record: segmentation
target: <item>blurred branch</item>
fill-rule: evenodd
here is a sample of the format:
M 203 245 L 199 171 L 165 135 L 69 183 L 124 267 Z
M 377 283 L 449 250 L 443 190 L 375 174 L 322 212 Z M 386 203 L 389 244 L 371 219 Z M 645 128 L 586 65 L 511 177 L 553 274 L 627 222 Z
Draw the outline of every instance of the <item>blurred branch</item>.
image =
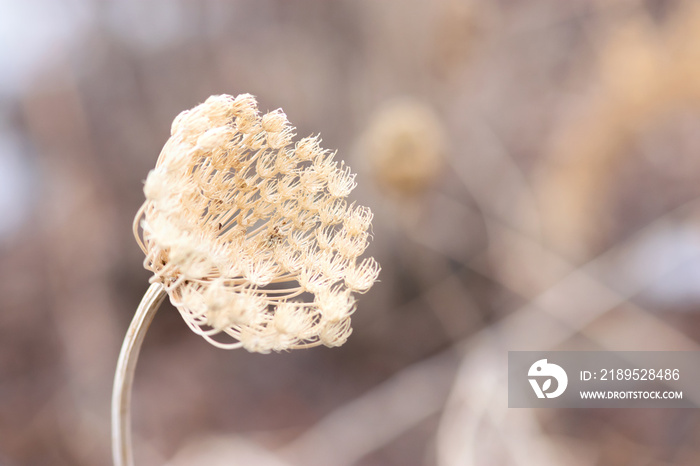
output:
M 441 411 L 456 369 L 457 359 L 454 353 L 449 350 L 408 367 L 359 398 L 344 405 L 327 416 L 281 451 L 281 456 L 296 464 L 310 466 L 348 466 L 354 464 L 363 457 L 387 444 L 408 430 Z

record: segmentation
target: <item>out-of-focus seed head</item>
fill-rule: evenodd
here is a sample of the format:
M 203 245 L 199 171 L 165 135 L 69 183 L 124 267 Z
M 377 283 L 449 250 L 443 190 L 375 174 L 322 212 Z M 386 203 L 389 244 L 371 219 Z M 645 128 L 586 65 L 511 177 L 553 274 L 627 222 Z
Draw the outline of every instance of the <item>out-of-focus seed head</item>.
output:
M 444 167 L 446 139 L 444 128 L 434 111 L 428 106 L 419 101 L 406 98 L 387 103 L 376 112 L 371 119 L 363 138 L 363 152 L 368 160 L 376 180 L 381 188 L 399 197 L 406 197 L 420 194 L 433 183 Z
M 216 346 L 226 348 L 242 348 L 261 353 L 321 345 L 340 346 L 351 333 L 350 318 L 356 307 L 352 292 L 365 293 L 377 279 L 379 267 L 374 259 L 358 259 L 367 246 L 372 217 L 369 208 L 347 204 L 344 199 L 356 187 L 355 176 L 343 162 L 334 161 L 333 154 L 320 148 L 318 138 L 304 138 L 292 146 L 294 131 L 281 108 L 261 116 L 254 97 L 247 94 L 236 96 L 213 96 L 195 108 L 182 112 L 173 122 L 170 136 L 144 186 L 146 198 L 134 221 L 135 236 L 146 256 L 144 266 L 153 272 L 152 282 L 161 282 L 190 328 Z M 221 341 L 221 334 L 229 336 L 233 341 Z

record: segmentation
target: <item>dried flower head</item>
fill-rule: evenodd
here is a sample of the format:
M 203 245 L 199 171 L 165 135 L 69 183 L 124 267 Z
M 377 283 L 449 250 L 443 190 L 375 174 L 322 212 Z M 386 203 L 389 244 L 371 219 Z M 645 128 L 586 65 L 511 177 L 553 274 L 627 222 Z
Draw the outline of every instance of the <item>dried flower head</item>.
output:
M 260 116 L 255 98 L 246 94 L 235 97 L 225 95 L 213 96 L 191 110 L 184 111 L 174 120 L 170 136 L 145 184 L 146 201 L 136 216 L 133 229 L 146 258 L 143 266 L 155 273 L 150 282 L 160 282 L 191 329 L 219 348 L 238 348 L 262 353 L 319 345 L 340 346 L 351 333 L 350 318 L 356 307 L 352 292 L 365 293 L 376 280 L 380 269 L 374 258 L 358 259 L 367 247 L 372 218 L 370 209 L 344 200 L 356 185 L 353 172 L 342 162 L 333 161 L 334 154 L 320 148 L 318 138 L 305 138 L 292 145 L 294 130 L 280 109 Z M 213 338 L 223 333 L 235 341 L 226 343 Z

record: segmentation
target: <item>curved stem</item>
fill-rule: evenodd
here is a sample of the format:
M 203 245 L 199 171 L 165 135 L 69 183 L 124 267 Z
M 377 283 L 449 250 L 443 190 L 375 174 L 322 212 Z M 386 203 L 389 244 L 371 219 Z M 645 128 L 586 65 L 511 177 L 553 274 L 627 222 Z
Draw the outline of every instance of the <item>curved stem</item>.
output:
M 133 466 L 133 455 L 130 424 L 131 412 L 130 406 L 132 388 L 136 364 L 142 343 L 155 314 L 166 295 L 163 285 L 154 282 L 147 290 L 133 318 L 124 340 L 119 357 L 115 375 L 112 398 L 112 447 L 114 466 Z

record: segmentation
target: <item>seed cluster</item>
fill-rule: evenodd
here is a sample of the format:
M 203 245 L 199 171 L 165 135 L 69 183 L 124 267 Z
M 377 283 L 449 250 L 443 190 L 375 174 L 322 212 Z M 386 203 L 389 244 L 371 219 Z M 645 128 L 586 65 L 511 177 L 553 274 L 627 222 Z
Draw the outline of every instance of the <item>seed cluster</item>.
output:
M 376 281 L 380 268 L 374 258 L 357 259 L 367 247 L 372 218 L 370 209 L 344 200 L 357 184 L 348 166 L 334 160 L 334 154 L 320 148 L 318 138 L 304 138 L 293 145 L 294 129 L 280 109 L 260 116 L 254 96 L 212 96 L 202 104 L 177 116 L 172 125 L 171 134 L 145 184 L 146 200 L 135 218 L 134 233 L 146 257 L 143 265 L 154 273 L 151 282 L 162 282 L 172 301 L 192 330 L 220 348 L 242 348 L 261 353 L 320 345 L 340 346 L 351 333 L 350 317 L 357 306 L 352 292 L 365 293 Z M 221 333 L 233 337 L 233 342 L 220 342 Z

